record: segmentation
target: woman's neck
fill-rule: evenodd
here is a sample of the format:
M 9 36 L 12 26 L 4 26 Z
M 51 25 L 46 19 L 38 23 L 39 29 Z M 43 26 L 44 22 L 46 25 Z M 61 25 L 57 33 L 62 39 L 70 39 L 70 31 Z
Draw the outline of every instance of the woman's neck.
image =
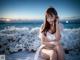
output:
M 48 32 L 53 33 L 53 29 L 49 29 Z
M 50 30 L 53 30 L 54 28 L 54 24 L 50 25 Z
M 53 33 L 54 27 L 55 26 L 51 25 L 49 30 L 47 30 L 51 33 Z

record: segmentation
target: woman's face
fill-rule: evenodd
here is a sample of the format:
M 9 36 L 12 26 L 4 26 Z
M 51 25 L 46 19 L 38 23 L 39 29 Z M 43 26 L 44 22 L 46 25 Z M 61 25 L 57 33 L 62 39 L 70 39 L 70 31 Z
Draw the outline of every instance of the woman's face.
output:
M 50 15 L 47 16 L 47 20 L 51 26 L 53 24 L 56 18 L 57 17 L 53 14 L 52 16 Z

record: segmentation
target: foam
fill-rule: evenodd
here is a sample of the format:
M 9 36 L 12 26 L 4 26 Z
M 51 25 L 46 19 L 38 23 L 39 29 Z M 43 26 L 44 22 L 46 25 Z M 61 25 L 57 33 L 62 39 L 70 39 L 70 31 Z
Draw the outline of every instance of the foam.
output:
M 27 27 L 23 27 L 19 28 L 20 27 L 13 27 L 15 26 L 7 28 L 6 28 L 0 31 L 0 44 L 2 47 L 0 49 L 0 51 L 3 51 L 4 50 L 6 54 L 7 51 L 7 53 L 14 52 L 18 52 L 21 48 L 22 51 L 27 50 L 32 51 L 32 50 L 36 51 L 40 45 L 40 38 L 38 37 L 39 33 L 39 31 L 40 27 L 31 28 L 31 29 Z M 62 28 L 61 33 L 61 37 L 62 35 L 61 40 L 61 42 L 64 48 L 72 49 L 71 48 L 73 49 L 78 48 L 80 48 L 80 34 L 79 36 L 80 32 L 80 28 L 75 28 L 77 29 L 73 28 L 75 29 L 66 29 L 62 27 L 61 30 Z M 3 47 L 4 45 L 6 47 L 4 48 Z M 8 50 L 6 49 L 9 48 Z

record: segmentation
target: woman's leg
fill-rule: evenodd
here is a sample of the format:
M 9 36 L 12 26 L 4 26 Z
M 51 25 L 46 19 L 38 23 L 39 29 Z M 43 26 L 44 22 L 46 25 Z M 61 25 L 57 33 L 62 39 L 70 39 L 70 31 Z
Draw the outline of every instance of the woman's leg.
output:
M 58 56 L 58 60 L 64 60 L 64 51 L 62 46 L 60 45 L 62 44 L 57 44 L 56 47 L 57 54 Z
M 57 53 L 58 52 L 54 51 L 52 52 L 51 52 L 50 56 L 50 60 L 57 60 Z
M 41 56 L 44 56 L 45 60 L 57 60 L 57 56 L 56 51 L 47 49 L 42 49 L 42 53 L 43 55 Z M 48 58 L 45 58 L 46 57 Z
M 46 60 L 50 58 L 49 55 L 51 54 L 48 52 L 51 52 L 47 49 L 42 49 L 41 52 L 41 58 L 44 60 Z

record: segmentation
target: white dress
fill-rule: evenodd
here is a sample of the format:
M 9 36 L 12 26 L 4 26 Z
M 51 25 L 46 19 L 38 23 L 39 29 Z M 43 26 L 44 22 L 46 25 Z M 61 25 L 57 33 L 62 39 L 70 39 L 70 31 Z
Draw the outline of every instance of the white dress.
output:
M 40 57 L 41 53 L 40 55 L 41 52 L 41 49 L 44 48 L 44 45 L 41 45 L 36 52 L 35 57 L 34 55 L 34 60 L 42 60 L 41 55 Z M 46 35 L 49 40 L 55 40 L 56 38 L 55 39 L 55 34 L 50 34 L 52 33 L 47 32 L 47 35 Z M 40 34 L 39 32 L 39 38 L 43 37 L 42 36 L 41 32 Z

